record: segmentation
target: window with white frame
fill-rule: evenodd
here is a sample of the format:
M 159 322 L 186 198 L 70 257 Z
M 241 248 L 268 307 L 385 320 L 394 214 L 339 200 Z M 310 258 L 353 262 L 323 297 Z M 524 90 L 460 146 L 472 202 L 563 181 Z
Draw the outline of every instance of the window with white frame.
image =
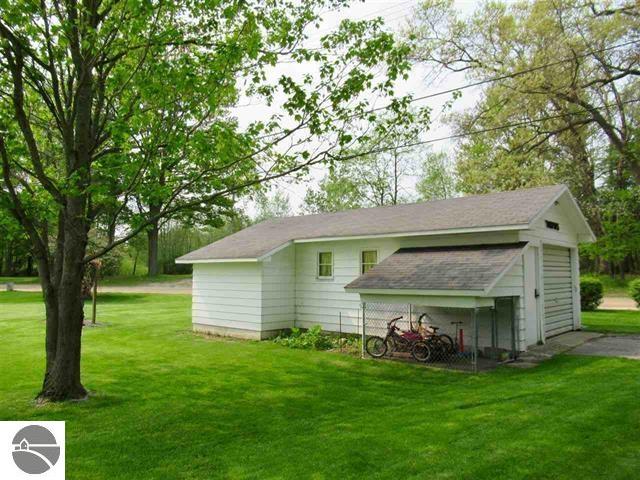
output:
M 378 254 L 377 250 L 362 250 L 361 253 L 361 274 L 365 273 L 370 269 L 377 264 L 378 258 Z
M 325 252 L 318 252 L 318 278 L 333 278 L 333 254 L 330 250 Z

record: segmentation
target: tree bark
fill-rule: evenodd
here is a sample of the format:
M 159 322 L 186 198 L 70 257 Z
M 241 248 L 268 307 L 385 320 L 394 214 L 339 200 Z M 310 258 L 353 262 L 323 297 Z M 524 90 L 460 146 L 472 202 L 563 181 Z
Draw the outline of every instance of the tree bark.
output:
M 160 273 L 159 264 L 159 226 L 158 221 L 155 221 L 147 232 L 148 242 L 148 276 L 155 276 Z M 161 210 L 161 205 L 149 205 L 149 215 L 153 217 L 159 214 Z
M 147 231 L 148 243 L 148 276 L 156 276 L 159 272 L 158 257 L 159 229 L 157 224 L 155 224 Z
M 45 295 L 47 310 L 47 365 L 42 390 L 38 396 L 38 400 L 55 401 L 74 400 L 86 398 L 87 393 L 80 380 L 81 337 L 84 318 L 84 304 L 81 294 L 85 266 L 84 261 L 88 237 L 88 231 L 83 214 L 85 199 L 76 197 L 68 200 L 62 227 L 65 233 L 59 240 L 58 247 L 63 252 L 57 252 L 61 260 L 59 278 L 57 285 L 46 275 L 41 275 L 44 292 L 46 286 L 50 289 Z

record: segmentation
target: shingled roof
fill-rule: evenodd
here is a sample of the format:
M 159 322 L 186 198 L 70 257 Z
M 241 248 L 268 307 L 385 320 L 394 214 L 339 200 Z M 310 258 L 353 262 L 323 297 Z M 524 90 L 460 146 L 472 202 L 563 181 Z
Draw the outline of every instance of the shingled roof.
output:
M 419 290 L 463 290 L 486 291 L 497 281 L 499 277 L 521 254 L 527 242 L 484 245 L 404 248 L 391 255 L 346 286 L 345 289 L 362 290 L 400 290 L 404 289 Z
M 480 231 L 501 228 L 527 228 L 534 218 L 567 188 L 562 185 L 543 187 L 394 206 L 349 210 L 341 212 L 271 219 L 255 225 L 180 257 L 176 262 L 185 263 L 212 260 L 239 259 L 258 259 L 290 241 L 377 235 L 416 234 L 465 230 Z

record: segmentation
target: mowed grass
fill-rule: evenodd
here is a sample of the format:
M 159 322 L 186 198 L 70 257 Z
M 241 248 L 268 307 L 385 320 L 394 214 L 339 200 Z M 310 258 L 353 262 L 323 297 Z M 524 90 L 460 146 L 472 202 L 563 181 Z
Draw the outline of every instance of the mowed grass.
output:
M 587 330 L 608 333 L 640 333 L 640 310 L 633 311 L 631 310 L 624 311 L 616 310 L 600 310 L 591 312 L 582 312 L 582 321 L 583 327 Z
M 0 293 L 0 420 L 66 420 L 67 437 L 67 479 L 213 479 L 217 478 L 286 479 L 576 479 L 635 479 L 640 471 L 640 362 L 622 359 L 561 356 L 527 371 L 506 368 L 480 375 L 439 371 L 405 363 L 365 360 L 336 353 L 291 350 L 272 343 L 208 339 L 190 333 L 190 296 L 104 295 L 99 306 L 99 321 L 109 325 L 85 330 L 83 341 L 83 381 L 94 394 L 88 402 L 36 407 L 32 401 L 41 383 L 43 359 L 43 309 L 37 293 Z
M 40 281 L 38 277 L 14 276 L 0 276 L 0 285 L 7 283 L 13 283 L 17 285 L 22 284 L 36 284 Z

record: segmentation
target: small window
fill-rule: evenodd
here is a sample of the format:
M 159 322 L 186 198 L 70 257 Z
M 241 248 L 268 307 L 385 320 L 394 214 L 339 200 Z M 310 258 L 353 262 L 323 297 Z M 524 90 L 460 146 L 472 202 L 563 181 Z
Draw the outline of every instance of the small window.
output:
M 361 274 L 365 273 L 370 269 L 377 264 L 377 250 L 367 250 L 361 252 Z
M 331 278 L 333 275 L 333 257 L 332 252 L 318 252 L 318 278 Z
M 559 231 L 559 224 L 555 222 L 547 220 L 545 220 L 545 223 L 547 228 Z

